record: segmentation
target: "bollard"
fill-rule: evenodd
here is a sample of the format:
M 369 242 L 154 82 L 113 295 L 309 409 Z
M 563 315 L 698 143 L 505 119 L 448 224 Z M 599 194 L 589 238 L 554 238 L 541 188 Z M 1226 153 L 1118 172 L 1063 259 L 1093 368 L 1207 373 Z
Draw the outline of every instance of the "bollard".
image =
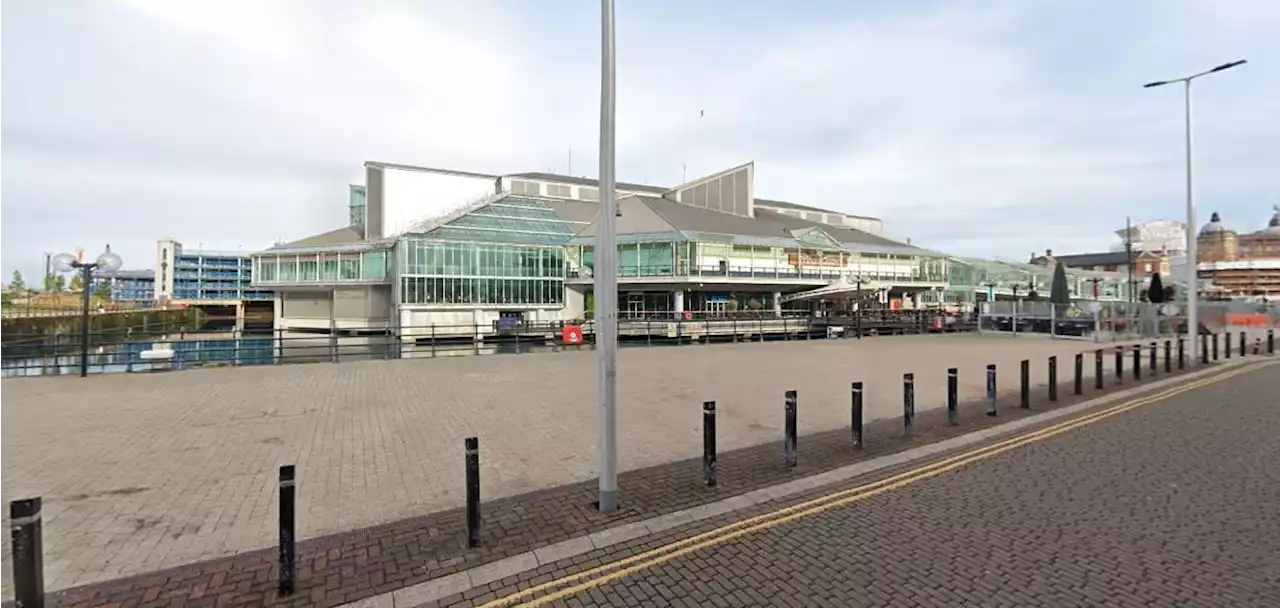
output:
M 1219 334 L 1214 333 L 1212 341 L 1212 361 L 1219 361 L 1219 346 L 1220 338 Z
M 478 441 L 477 437 L 464 438 L 465 460 L 466 507 L 467 543 L 468 548 L 474 548 L 480 545 L 481 533 L 480 491 Z
M 987 371 L 986 387 L 987 397 L 987 405 L 986 416 L 997 416 L 996 398 L 997 388 L 997 369 L 995 364 L 987 364 Z
M 1075 355 L 1074 366 L 1074 372 L 1073 395 L 1081 395 L 1083 391 L 1083 353 L 1078 353 Z
M 1239 335 L 1239 350 L 1238 354 L 1242 357 L 1247 356 L 1247 339 L 1245 331 L 1241 331 Z
M 1095 390 L 1101 390 L 1104 388 L 1104 361 L 1102 348 L 1095 350 Z
M 1048 380 L 1049 384 L 1048 393 L 1048 398 L 1051 403 L 1057 401 L 1057 356 L 1050 356 L 1048 359 Z
M 1255 339 L 1253 353 L 1255 355 L 1261 355 L 1261 338 L 1259 337 Z
M 950 426 L 958 426 L 958 368 L 953 367 L 948 369 L 947 378 L 947 404 L 948 422 Z
M 1231 336 L 1229 332 L 1223 332 L 1223 349 L 1224 359 L 1230 359 L 1232 350 L 1232 343 Z
M 1185 368 L 1185 338 L 1179 337 L 1177 340 L 1177 355 L 1178 369 L 1181 370 Z
M 716 485 L 716 415 L 715 411 L 716 405 L 714 401 L 705 401 L 703 405 L 703 464 L 704 484 L 709 487 Z
M 1164 372 L 1169 374 L 1172 370 L 1172 361 L 1171 357 L 1172 349 L 1172 341 L 1167 339 L 1164 341 Z
M 863 382 L 853 382 L 851 386 L 851 426 L 853 443 L 855 449 L 862 449 L 864 444 L 863 429 Z
M 1141 344 L 1135 344 L 1132 349 L 1133 367 L 1133 377 L 1136 381 L 1141 379 L 1142 362 L 1141 359 Z
M 279 576 L 278 591 L 281 596 L 293 593 L 296 577 L 296 540 L 295 529 L 296 475 L 294 465 L 284 465 L 279 468 Z
M 1023 409 L 1030 409 L 1029 381 L 1030 369 L 1030 361 L 1025 359 L 1021 361 L 1020 370 L 1020 407 Z
M 1200 336 L 1199 342 L 1201 346 L 1201 364 L 1206 366 L 1209 362 L 1209 339 L 1205 336 Z
M 1148 357 L 1149 361 L 1149 372 L 1154 377 L 1157 373 L 1157 354 L 1159 349 L 1157 342 L 1151 342 L 1150 344 Z
M 904 373 L 903 378 L 903 413 L 904 435 L 911 436 L 915 414 L 914 376 L 913 373 Z
M 797 458 L 797 391 L 788 389 L 785 394 L 784 413 L 785 417 L 784 440 L 784 462 L 787 467 L 795 467 Z
M 1124 379 L 1123 370 L 1123 346 L 1117 346 L 1115 352 L 1115 376 L 1116 384 L 1119 385 L 1123 384 Z
M 19 608 L 42 608 L 44 600 L 42 541 L 42 498 L 37 497 L 10 502 L 10 516 L 13 581 L 15 596 L 15 606 Z
M 1267 336 L 1267 354 L 1274 354 L 1274 329 L 1268 329 Z

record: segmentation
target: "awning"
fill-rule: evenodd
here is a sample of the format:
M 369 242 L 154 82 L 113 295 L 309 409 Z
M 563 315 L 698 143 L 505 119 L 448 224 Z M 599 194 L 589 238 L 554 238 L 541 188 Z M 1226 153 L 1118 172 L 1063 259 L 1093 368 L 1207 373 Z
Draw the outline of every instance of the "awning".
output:
M 843 276 L 838 278 L 828 285 L 813 290 L 785 295 L 781 298 L 783 302 L 828 299 L 844 299 L 856 297 L 859 292 L 875 291 L 884 288 L 880 285 L 871 281 L 863 281 L 859 284 Z

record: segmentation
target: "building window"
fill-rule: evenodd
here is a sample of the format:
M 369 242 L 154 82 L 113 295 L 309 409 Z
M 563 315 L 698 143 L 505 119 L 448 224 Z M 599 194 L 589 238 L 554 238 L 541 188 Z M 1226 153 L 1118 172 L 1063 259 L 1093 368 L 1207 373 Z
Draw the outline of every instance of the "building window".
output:
M 1144 266 L 1144 272 L 1149 273 L 1151 273 L 1153 268 L 1151 263 L 1146 263 Z

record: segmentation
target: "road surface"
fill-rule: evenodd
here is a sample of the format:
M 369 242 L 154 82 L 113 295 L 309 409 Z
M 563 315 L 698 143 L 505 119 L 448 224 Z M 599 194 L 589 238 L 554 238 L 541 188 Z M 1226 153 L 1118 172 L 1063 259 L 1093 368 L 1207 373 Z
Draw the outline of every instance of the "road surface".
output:
M 723 541 L 715 535 L 684 553 L 662 552 L 618 571 L 606 559 L 600 574 L 518 600 L 542 600 L 558 606 L 1055 606 L 1280 606 L 1280 397 L 1280 364 L 1271 364 L 1207 385 L 993 453 L 982 453 L 951 468 L 917 469 L 902 480 L 867 490 L 852 490 L 846 503 L 786 520 L 766 520 L 769 524 Z

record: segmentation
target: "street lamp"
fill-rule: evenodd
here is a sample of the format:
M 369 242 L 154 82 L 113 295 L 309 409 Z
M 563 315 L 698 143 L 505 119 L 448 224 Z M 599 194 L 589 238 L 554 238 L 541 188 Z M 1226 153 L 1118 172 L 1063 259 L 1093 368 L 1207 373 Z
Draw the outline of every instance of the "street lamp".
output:
M 597 508 L 602 514 L 616 511 L 618 501 L 616 427 L 617 383 L 616 355 L 617 341 L 617 272 L 615 162 L 616 77 L 614 0 L 602 0 L 601 95 L 599 139 L 599 175 L 600 197 L 599 223 L 595 247 L 596 269 L 594 282 L 596 295 L 595 308 L 598 363 L 599 419 L 599 471 Z
M 1194 79 L 1210 74 L 1223 71 L 1247 63 L 1242 59 L 1220 65 L 1209 70 L 1182 78 L 1146 83 L 1143 88 L 1152 88 L 1169 84 L 1184 83 L 1185 131 L 1186 174 L 1187 256 L 1186 280 L 1187 284 L 1187 320 L 1188 346 L 1193 354 L 1197 352 L 1198 328 L 1198 275 L 1197 234 L 1192 182 L 1191 102 L 1191 84 Z
M 52 256 L 50 264 L 53 271 L 65 273 L 77 270 L 81 273 L 82 291 L 80 366 L 80 377 L 87 376 L 89 343 L 89 312 L 92 288 L 91 282 L 94 270 L 100 270 L 106 273 L 111 273 L 121 268 L 122 260 L 120 256 L 112 252 L 108 244 L 105 252 L 99 255 L 94 262 L 83 262 L 78 255 L 63 253 Z

